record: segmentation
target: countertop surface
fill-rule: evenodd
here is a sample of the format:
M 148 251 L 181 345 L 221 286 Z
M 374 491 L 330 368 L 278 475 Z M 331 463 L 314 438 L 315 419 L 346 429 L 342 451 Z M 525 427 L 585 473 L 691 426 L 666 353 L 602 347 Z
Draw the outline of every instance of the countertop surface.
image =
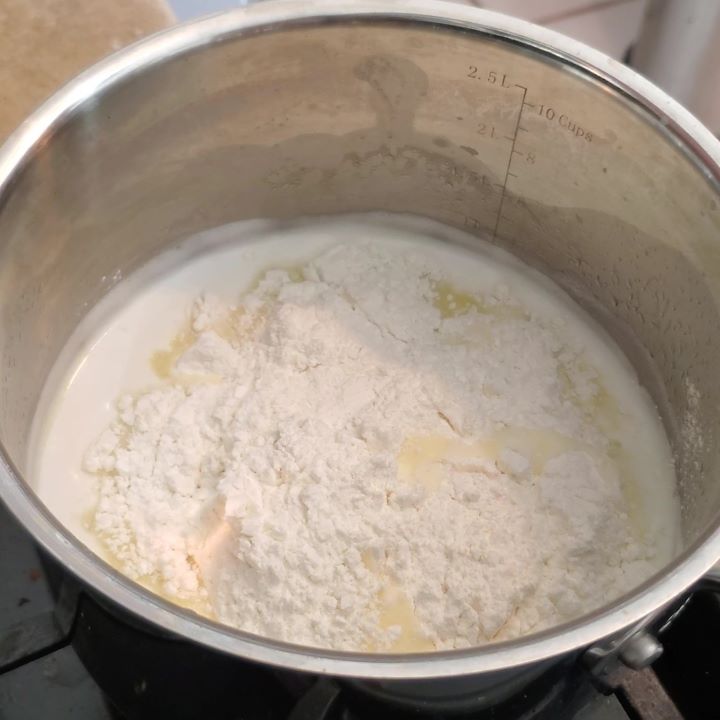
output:
M 4 139 L 26 116 L 55 90 L 79 72 L 104 56 L 146 35 L 175 23 L 175 18 L 164 0 L 0 0 L 0 142 Z

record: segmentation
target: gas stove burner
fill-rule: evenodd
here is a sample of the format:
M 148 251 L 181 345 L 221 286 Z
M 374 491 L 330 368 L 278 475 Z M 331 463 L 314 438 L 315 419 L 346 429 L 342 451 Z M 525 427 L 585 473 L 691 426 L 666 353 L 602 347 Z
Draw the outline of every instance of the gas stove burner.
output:
M 162 718 L 181 720 L 206 717 L 218 720 L 413 720 L 449 718 L 483 720 L 718 720 L 720 670 L 720 595 L 701 591 L 692 596 L 661 637 L 666 651 L 652 670 L 624 673 L 613 686 L 600 691 L 574 659 L 551 668 L 508 698 L 495 699 L 481 694 L 458 694 L 432 703 L 386 693 L 381 683 L 350 681 L 274 669 L 243 661 L 168 635 L 85 593 L 65 592 L 74 586 L 53 563 L 40 563 L 29 539 L 4 512 L 0 516 L 0 603 L 2 610 L 0 630 L 0 716 L 5 720 L 144 720 Z

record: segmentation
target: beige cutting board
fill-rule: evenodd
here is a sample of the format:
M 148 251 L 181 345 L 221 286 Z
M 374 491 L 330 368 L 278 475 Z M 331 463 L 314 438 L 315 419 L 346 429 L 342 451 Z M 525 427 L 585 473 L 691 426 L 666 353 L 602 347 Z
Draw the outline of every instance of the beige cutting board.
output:
M 36 107 L 61 85 L 82 70 L 109 53 L 144 36 L 174 23 L 174 18 L 164 0 L 0 0 L 0 142 Z

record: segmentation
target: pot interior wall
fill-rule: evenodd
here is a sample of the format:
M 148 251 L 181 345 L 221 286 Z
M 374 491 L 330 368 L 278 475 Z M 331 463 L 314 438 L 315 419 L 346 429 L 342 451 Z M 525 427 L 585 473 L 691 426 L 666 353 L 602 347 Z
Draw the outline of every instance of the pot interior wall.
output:
M 0 439 L 19 472 L 23 472 L 28 435 L 39 394 L 57 353 L 84 315 L 116 282 L 172 243 L 196 232 L 241 219 L 382 210 L 417 213 L 489 238 L 550 275 L 601 320 L 628 354 L 661 409 L 675 451 L 687 546 L 698 540 L 720 509 L 717 358 L 720 340 L 720 215 L 717 190 L 683 146 L 632 102 L 556 60 L 482 34 L 409 23 L 380 21 L 313 25 L 232 37 L 168 60 L 115 83 L 81 106 L 45 136 L 0 200 Z

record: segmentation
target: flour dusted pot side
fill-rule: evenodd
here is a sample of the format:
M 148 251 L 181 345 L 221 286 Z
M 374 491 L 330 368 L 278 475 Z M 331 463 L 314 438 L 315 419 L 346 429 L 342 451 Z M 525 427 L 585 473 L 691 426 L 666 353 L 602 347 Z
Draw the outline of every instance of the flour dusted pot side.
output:
M 0 495 L 39 543 L 96 594 L 157 627 L 240 657 L 293 669 L 374 680 L 372 692 L 437 699 L 487 691 L 495 700 L 516 690 L 552 664 L 571 661 L 580 652 L 602 664 L 624 647 L 626 660 L 637 665 L 652 657 L 647 638 L 626 642 L 705 573 L 720 556 L 719 395 L 716 370 L 720 332 L 720 149 L 716 140 L 685 111 L 650 84 L 615 62 L 570 40 L 519 21 L 450 4 L 417 0 L 399 7 L 383 2 L 275 2 L 181 26 L 125 50 L 87 72 L 45 104 L 11 137 L 0 154 L 0 437 L 4 451 Z M 469 650 L 402 656 L 330 652 L 275 642 L 223 627 L 163 601 L 118 574 L 81 545 L 52 517 L 23 479 L 29 430 L 41 387 L 57 355 L 72 330 L 113 284 L 167 247 L 194 233 L 250 217 L 286 218 L 369 210 L 416 213 L 490 238 L 559 283 L 603 324 L 625 351 L 660 408 L 673 448 L 683 510 L 683 549 L 671 565 L 628 596 L 577 621 L 522 639 Z

